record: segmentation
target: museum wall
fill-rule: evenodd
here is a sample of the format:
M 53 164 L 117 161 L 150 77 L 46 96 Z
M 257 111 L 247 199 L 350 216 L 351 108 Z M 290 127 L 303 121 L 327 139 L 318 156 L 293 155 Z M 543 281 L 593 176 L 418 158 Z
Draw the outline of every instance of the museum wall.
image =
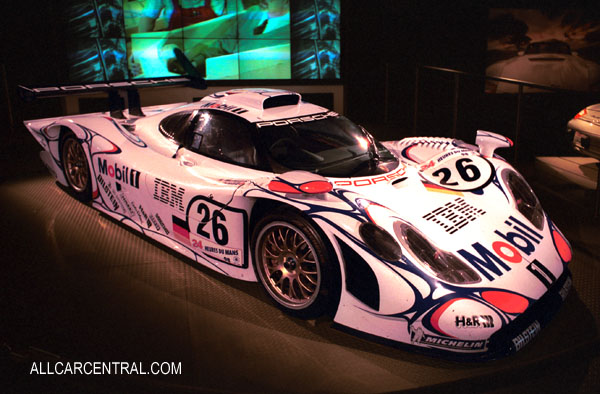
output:
M 364 2 L 342 0 L 342 70 L 344 90 L 344 113 L 359 122 L 367 124 L 391 124 L 399 129 L 399 135 L 411 134 L 414 122 L 415 69 L 418 64 L 450 68 L 483 75 L 485 71 L 486 41 L 489 8 L 539 8 L 542 3 L 533 1 L 465 1 L 443 2 L 432 0 L 419 1 L 383 0 Z M 10 11 L 3 13 L 0 19 L 4 44 L 0 49 L 3 92 L 0 105 L 4 108 L 0 113 L 1 121 L 8 122 L 10 117 L 18 124 L 19 119 L 53 115 L 64 107 L 57 100 L 50 100 L 38 105 L 23 105 L 16 97 L 16 85 L 58 82 L 65 77 L 65 46 L 70 44 L 64 39 L 68 27 L 60 24 L 59 7 L 53 2 L 23 0 L 12 4 Z M 491 128 L 497 131 L 510 133 L 514 125 L 515 99 L 508 97 L 484 98 L 482 82 L 467 82 L 461 86 L 459 127 L 464 134 L 474 128 Z M 421 80 L 432 79 L 421 88 L 420 110 L 425 110 L 421 124 L 425 129 L 417 132 L 433 135 L 448 134 L 448 126 L 452 121 L 453 80 L 447 76 L 428 76 L 423 73 Z M 555 128 L 575 113 L 592 98 L 576 99 L 554 95 L 551 99 L 547 97 L 528 99 L 525 117 L 534 117 L 539 109 L 550 108 L 560 113 L 552 121 Z M 581 1 L 554 2 L 557 7 L 585 7 L 588 3 Z M 433 130 L 428 118 L 434 119 L 440 130 Z M 428 113 L 427 108 L 436 110 Z

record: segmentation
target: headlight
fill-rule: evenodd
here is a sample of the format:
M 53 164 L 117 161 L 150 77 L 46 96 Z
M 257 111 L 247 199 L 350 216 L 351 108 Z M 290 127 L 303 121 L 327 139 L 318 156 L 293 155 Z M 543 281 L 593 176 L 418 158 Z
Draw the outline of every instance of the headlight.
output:
M 359 233 L 362 239 L 369 248 L 378 256 L 384 260 L 398 261 L 402 256 L 402 252 L 400 247 L 393 237 L 386 231 L 382 228 L 370 222 L 365 222 L 360 225 L 359 229 Z
M 394 231 L 405 247 L 411 253 L 414 258 L 428 269 L 438 278 L 444 281 L 455 284 L 467 284 L 480 282 L 481 278 L 475 271 L 453 254 L 436 248 L 426 237 L 413 227 L 397 220 L 394 224 Z
M 543 227 L 544 215 L 541 205 L 535 194 L 525 180 L 515 171 L 507 168 L 502 171 L 502 179 L 510 192 L 515 202 L 518 211 L 530 221 L 537 229 L 542 230 Z

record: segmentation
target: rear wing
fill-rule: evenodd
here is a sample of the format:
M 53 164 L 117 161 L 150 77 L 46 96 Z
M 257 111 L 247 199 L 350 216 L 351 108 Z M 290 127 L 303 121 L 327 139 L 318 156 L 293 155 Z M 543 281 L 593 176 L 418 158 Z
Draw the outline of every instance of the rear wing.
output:
M 185 86 L 200 89 L 206 89 L 206 80 L 193 77 L 166 77 L 158 78 L 97 83 L 53 86 L 34 87 L 18 86 L 19 91 L 19 95 L 24 101 L 29 102 L 39 98 L 63 97 L 69 95 L 78 95 L 91 93 L 104 92 L 108 93 L 109 105 L 109 110 L 112 117 L 122 119 L 126 117 L 123 115 L 124 103 L 119 93 L 123 91 L 127 92 L 127 98 L 129 113 L 136 116 L 144 116 L 141 107 L 138 89 L 142 88 L 172 86 Z

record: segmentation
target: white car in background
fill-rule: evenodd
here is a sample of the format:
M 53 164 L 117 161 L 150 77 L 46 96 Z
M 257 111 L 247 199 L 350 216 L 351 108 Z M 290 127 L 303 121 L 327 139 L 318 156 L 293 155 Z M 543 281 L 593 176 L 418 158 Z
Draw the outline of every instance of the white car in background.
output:
M 512 79 L 555 88 L 582 91 L 600 90 L 600 65 L 592 61 L 583 59 L 573 52 L 567 43 L 557 40 L 548 40 L 530 43 L 524 51 L 519 52 L 519 56 L 493 64 L 486 69 L 486 75 L 491 76 Z M 495 93 L 518 93 L 518 85 L 500 82 L 491 82 L 496 86 Z M 548 92 L 548 90 L 524 87 L 524 92 Z
M 570 120 L 567 125 L 567 131 L 574 134 L 572 142 L 575 149 L 585 155 L 600 159 L 600 104 L 594 104 L 583 109 Z

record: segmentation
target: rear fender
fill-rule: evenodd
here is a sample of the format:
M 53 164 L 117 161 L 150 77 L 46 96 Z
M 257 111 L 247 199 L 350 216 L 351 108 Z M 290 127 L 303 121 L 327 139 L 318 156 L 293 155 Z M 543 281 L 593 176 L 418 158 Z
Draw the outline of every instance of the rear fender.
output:
M 73 133 L 82 145 L 86 154 L 88 164 L 92 169 L 90 151 L 91 135 L 75 123 L 68 119 L 60 118 L 51 118 L 24 122 L 25 126 L 32 135 L 44 149 L 40 154 L 40 158 L 57 181 L 64 186 L 69 186 L 65 176 L 61 160 L 61 144 L 62 140 L 67 133 Z M 97 185 L 95 179 L 92 179 L 92 191 L 97 190 Z

